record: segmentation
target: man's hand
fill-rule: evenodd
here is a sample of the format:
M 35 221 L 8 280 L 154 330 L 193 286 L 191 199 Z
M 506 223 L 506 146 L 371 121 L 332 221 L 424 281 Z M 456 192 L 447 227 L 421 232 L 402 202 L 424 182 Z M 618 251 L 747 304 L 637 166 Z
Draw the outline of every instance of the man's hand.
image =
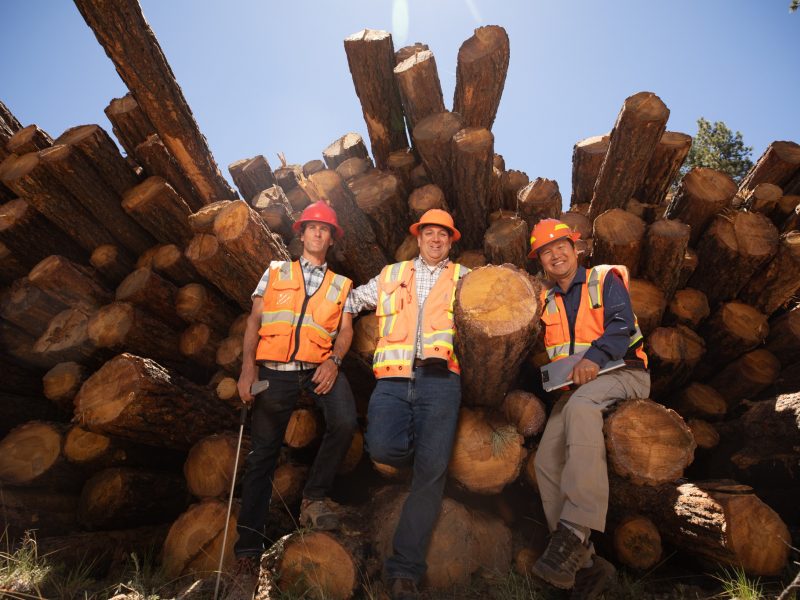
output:
M 314 392 L 320 395 L 326 394 L 331 391 L 338 375 L 338 368 L 332 359 L 327 359 L 317 367 L 313 376 L 312 377 L 312 382 L 317 384 Z
M 257 380 L 257 370 L 253 367 L 247 368 L 243 367 L 237 383 L 237 388 L 240 399 L 243 403 L 248 405 L 253 402 L 254 398 L 250 391 L 253 383 Z
M 572 379 L 575 385 L 582 385 L 591 381 L 597 378 L 600 369 L 598 365 L 592 361 L 584 358 L 577 363 L 573 369 L 568 379 Z

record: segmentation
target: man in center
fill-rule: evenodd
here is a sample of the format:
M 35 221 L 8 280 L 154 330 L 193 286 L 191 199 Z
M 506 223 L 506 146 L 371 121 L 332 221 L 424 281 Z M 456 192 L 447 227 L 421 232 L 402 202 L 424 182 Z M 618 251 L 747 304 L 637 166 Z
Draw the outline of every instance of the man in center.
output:
M 555 587 L 572 590 L 571 598 L 583 600 L 600 596 L 613 574 L 613 566 L 595 554 L 590 539 L 591 530 L 604 531 L 609 494 L 602 412 L 619 400 L 649 397 L 650 381 L 642 336 L 630 300 L 627 268 L 619 265 L 596 265 L 589 270 L 579 265 L 575 243 L 580 236 L 566 224 L 554 219 L 544 219 L 532 231 L 530 258 L 538 258 L 548 282 L 541 296 L 545 346 L 551 362 L 580 354 L 568 379 L 573 380 L 575 388 L 570 396 L 559 399 L 552 409 L 535 457 L 535 467 L 541 500 L 552 537 L 546 550 L 533 567 L 533 573 Z M 600 373 L 607 363 L 624 358 L 624 367 Z
M 470 270 L 449 260 L 451 245 L 461 237 L 451 216 L 443 210 L 430 209 L 409 229 L 417 238 L 420 253 L 416 259 L 385 266 L 380 275 L 352 291 L 353 306 L 358 310 L 376 310 L 380 337 L 372 362 L 377 384 L 369 402 L 366 444 L 372 460 L 398 468 L 410 466 L 412 470 L 411 489 L 403 507 L 393 540 L 393 553 L 384 563 L 384 575 L 392 600 L 418 599 L 417 587 L 426 570 L 425 556 L 433 528 L 439 514 L 447 470 L 457 426 L 461 394 L 460 369 L 454 350 L 453 306 L 456 284 Z

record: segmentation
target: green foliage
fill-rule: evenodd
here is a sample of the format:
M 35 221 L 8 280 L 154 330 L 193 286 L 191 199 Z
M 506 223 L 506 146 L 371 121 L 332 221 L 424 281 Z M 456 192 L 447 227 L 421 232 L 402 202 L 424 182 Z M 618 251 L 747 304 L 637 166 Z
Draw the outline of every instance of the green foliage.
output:
M 795 12 L 800 6 L 800 0 L 792 0 L 790 7 L 790 12 Z
M 752 147 L 744 145 L 742 134 L 738 131 L 734 134 L 723 121 L 711 123 L 702 117 L 697 120 L 698 131 L 693 140 L 692 146 L 685 162 L 681 170 L 681 176 L 685 175 L 693 167 L 707 167 L 726 172 L 738 183 L 752 166 Z
M 722 576 L 716 576 L 720 582 L 722 587 L 721 597 L 725 599 L 736 600 L 760 600 L 765 598 L 764 591 L 759 579 L 752 580 L 748 578 L 743 569 L 735 567 L 732 571 L 724 570 Z

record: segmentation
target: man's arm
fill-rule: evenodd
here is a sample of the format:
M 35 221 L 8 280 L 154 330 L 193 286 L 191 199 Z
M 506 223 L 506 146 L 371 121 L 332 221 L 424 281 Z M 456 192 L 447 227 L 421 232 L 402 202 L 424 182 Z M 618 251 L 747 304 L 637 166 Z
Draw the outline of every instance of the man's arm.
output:
M 331 391 L 340 370 L 334 361 L 329 358 L 318 366 L 312 378 L 312 382 L 318 384 L 314 391 L 318 394 L 325 394 Z M 332 354 L 336 356 L 342 360 L 349 350 L 353 338 L 352 315 L 347 312 L 343 312 L 339 331 L 334 343 Z
M 253 299 L 253 306 L 250 314 L 248 318 L 243 340 L 242 361 L 242 368 L 237 386 L 240 399 L 246 404 L 250 404 L 254 398 L 250 391 L 252 385 L 257 379 L 258 374 L 256 364 L 256 350 L 259 338 L 258 332 L 260 328 L 261 318 L 263 310 L 263 296 L 255 296 Z
M 364 310 L 373 310 L 377 307 L 378 291 L 378 275 L 366 283 L 352 290 L 348 298 L 348 305 L 344 310 L 357 314 Z

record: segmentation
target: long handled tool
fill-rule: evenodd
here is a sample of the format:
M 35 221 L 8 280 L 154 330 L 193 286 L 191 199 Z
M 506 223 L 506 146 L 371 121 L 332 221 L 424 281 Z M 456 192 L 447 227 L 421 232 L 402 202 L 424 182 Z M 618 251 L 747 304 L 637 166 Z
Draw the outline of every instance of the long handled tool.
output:
M 217 600 L 221 575 L 226 547 L 229 528 L 229 523 L 232 506 L 233 496 L 237 473 L 243 435 L 248 409 L 248 405 L 243 403 L 240 414 L 238 438 L 235 458 L 228 501 L 223 538 L 216 578 L 215 588 L 213 598 Z M 256 381 L 251 387 L 251 394 L 254 396 L 266 390 L 269 386 L 269 382 L 266 379 L 261 381 Z

